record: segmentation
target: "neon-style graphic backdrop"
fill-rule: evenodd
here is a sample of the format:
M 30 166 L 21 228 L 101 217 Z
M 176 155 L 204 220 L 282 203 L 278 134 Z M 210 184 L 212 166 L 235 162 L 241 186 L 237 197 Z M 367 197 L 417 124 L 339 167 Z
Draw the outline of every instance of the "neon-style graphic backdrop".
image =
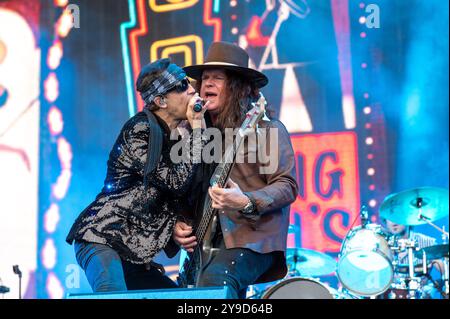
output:
M 249 52 L 251 66 L 265 73 L 271 82 L 262 91 L 274 113 L 285 125 L 290 133 L 296 156 L 296 169 L 301 192 L 291 207 L 290 223 L 294 226 L 288 236 L 288 247 L 302 247 L 324 252 L 337 258 L 342 240 L 351 227 L 358 224 L 361 204 L 368 206 L 371 222 L 378 222 L 378 208 L 388 194 L 419 186 L 448 187 L 448 78 L 440 70 L 448 70 L 448 16 L 441 16 L 445 2 L 429 1 L 406 8 L 401 0 L 377 0 L 370 3 L 381 7 L 381 28 L 367 28 L 367 4 L 358 1 L 336 0 L 120 0 L 29 1 L 7 0 L 0 3 L 0 170 L 0 243 L 8 243 L 10 250 L 0 253 L 0 283 L 12 288 L 5 298 L 16 298 L 18 279 L 11 269 L 12 265 L 19 264 L 24 275 L 22 290 L 24 298 L 63 298 L 67 292 L 78 293 L 91 291 L 82 271 L 77 265 L 72 248 L 64 240 L 75 218 L 95 197 L 103 185 L 109 152 L 124 122 L 142 109 L 143 103 L 133 87 L 142 65 L 162 57 L 169 57 L 179 65 L 202 64 L 210 42 L 222 40 L 237 43 Z M 156 259 L 165 265 L 168 274 L 175 280 L 179 261 L 160 254 Z M 77 5 L 81 28 L 70 28 L 75 17 L 68 5 Z M 425 9 L 434 15 L 419 25 L 415 23 Z M 10 59 L 15 49 L 27 53 L 20 59 Z M 336 277 L 330 276 L 324 279 L 336 286 Z M 402 41 L 392 38 L 393 34 L 401 35 Z M 448 220 L 437 222 L 448 227 Z

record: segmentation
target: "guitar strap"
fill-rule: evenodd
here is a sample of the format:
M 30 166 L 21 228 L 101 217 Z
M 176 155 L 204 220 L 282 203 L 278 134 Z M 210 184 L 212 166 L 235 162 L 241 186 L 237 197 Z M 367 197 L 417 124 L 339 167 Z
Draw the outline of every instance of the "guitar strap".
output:
M 156 118 L 152 112 L 146 108 L 142 111 L 144 111 L 147 116 L 148 121 L 150 129 L 147 152 L 147 158 L 146 163 L 144 169 L 144 185 L 148 186 L 149 181 L 148 179 L 149 175 L 156 167 L 159 162 L 162 150 L 163 134 L 160 126 Z

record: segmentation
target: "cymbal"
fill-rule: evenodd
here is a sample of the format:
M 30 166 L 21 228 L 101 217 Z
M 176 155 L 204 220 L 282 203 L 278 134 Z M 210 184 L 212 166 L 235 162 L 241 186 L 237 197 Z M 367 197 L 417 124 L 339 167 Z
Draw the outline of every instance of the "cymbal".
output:
M 387 196 L 380 207 L 380 216 L 395 223 L 405 225 L 419 225 L 427 223 L 424 219 L 418 218 L 421 216 L 429 221 L 434 221 L 443 218 L 449 214 L 449 193 L 447 189 L 428 187 L 422 187 L 408 190 Z
M 417 258 L 422 258 L 423 254 L 423 252 L 425 252 L 427 260 L 430 260 L 437 259 L 445 257 L 449 257 L 449 244 L 441 244 L 439 245 L 435 245 L 427 247 L 425 247 L 415 252 L 416 259 Z
M 333 273 L 336 269 L 336 261 L 331 257 L 323 253 L 313 250 L 301 248 L 288 248 L 286 254 L 286 258 L 290 271 L 295 270 L 302 276 L 312 276 L 310 277 L 327 275 Z

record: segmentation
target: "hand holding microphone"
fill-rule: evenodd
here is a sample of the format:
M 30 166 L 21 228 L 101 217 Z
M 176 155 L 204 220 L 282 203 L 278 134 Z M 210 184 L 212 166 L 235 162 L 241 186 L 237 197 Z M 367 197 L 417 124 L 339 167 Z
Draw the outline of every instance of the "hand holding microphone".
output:
M 197 113 L 201 112 L 204 105 L 204 102 L 201 100 L 197 100 L 199 101 L 196 101 L 193 108 L 194 112 L 198 112 Z
M 200 97 L 197 92 L 192 98 L 188 106 L 187 113 L 187 118 L 190 124 L 192 129 L 199 128 L 206 128 L 206 125 L 204 121 L 204 114 L 207 108 L 207 106 L 208 102 L 205 103 Z

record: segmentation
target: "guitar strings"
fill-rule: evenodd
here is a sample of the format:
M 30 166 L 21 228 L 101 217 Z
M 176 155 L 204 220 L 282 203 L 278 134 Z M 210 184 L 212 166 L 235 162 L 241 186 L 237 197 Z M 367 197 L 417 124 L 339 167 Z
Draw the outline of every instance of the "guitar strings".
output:
M 200 224 L 195 233 L 197 240 L 200 238 L 203 240 L 203 238 L 210 223 L 211 219 L 214 214 L 215 209 L 212 208 L 212 202 L 208 193 L 206 198 L 207 204 L 206 214 L 202 216 Z M 232 163 L 227 163 L 226 159 L 232 158 L 234 163 L 235 158 L 237 150 L 241 144 L 242 138 L 240 135 L 237 135 L 235 141 L 234 139 L 233 148 L 226 150 L 224 158 L 225 162 L 223 169 L 224 171 L 231 170 Z M 192 269 L 196 263 L 198 254 L 202 245 L 197 245 L 194 250 L 191 254 L 192 256 L 187 260 L 187 264 L 185 268 L 186 260 L 183 265 L 184 273 L 183 277 L 185 277 L 184 275 L 190 274 Z M 229 171 L 227 175 L 222 175 L 219 179 L 217 183 L 219 186 L 223 187 L 225 183 L 225 179 L 229 176 Z M 241 126 L 245 128 L 248 126 L 248 122 L 250 121 L 250 117 L 246 117 L 246 118 Z M 208 218 L 204 218 L 205 215 Z

